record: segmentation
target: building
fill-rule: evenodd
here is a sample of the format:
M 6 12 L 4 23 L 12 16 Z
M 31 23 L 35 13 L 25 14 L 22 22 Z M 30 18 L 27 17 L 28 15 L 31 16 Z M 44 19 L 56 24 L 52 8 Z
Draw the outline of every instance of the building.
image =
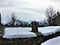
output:
M 60 13 L 58 11 L 56 15 L 55 13 L 52 19 L 52 21 L 53 25 L 58 26 L 60 26 Z

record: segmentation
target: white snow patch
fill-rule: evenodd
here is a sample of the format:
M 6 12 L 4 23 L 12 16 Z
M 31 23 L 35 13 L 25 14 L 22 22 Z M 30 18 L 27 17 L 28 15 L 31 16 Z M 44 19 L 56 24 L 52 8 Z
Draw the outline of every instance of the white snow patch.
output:
M 10 27 L 9 28 L 5 28 L 5 30 L 9 30 L 7 31 L 12 30 L 24 31 L 32 31 L 32 28 L 28 27 L 12 27 L 14 28 Z
M 60 45 L 60 36 L 58 36 L 58 37 L 50 39 L 40 45 Z
M 38 31 L 39 32 L 43 35 L 46 36 L 53 34 L 54 34 L 59 31 L 60 31 L 60 26 L 49 26 L 47 27 L 39 28 Z
M 32 32 L 30 32 L 30 27 L 29 29 L 27 28 L 24 29 L 20 28 L 5 28 L 3 38 L 25 38 L 36 37 L 36 34 Z M 28 30 L 27 31 L 27 29 L 28 29 Z

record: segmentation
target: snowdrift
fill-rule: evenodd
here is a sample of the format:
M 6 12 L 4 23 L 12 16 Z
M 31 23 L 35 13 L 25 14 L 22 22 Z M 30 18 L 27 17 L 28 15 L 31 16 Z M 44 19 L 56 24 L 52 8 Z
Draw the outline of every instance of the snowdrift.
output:
M 12 27 L 14 28 L 10 27 L 9 28 L 5 28 L 5 30 L 10 31 L 8 30 L 13 30 L 24 31 L 32 31 L 32 28 L 26 27 L 28 28 L 24 27 Z
M 60 36 L 58 36 L 58 37 L 50 39 L 40 45 L 60 45 Z
M 4 30 L 4 35 L 3 35 L 3 38 L 30 38 L 30 37 L 36 37 L 36 34 L 35 33 L 29 31 L 30 28 L 29 29 L 28 28 L 26 29 L 26 28 L 23 29 L 23 28 L 5 28 L 5 30 Z M 28 30 L 27 29 L 28 29 Z
M 60 26 L 49 26 L 47 27 L 39 28 L 38 31 L 40 33 L 44 36 L 49 36 L 47 35 L 55 34 L 55 33 L 60 31 Z

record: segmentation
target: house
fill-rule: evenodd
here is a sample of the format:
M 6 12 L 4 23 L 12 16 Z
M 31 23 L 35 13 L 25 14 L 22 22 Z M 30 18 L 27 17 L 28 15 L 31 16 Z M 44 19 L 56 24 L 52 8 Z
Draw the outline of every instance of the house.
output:
M 57 14 L 54 14 L 52 20 L 53 25 L 58 26 L 60 26 L 60 13 L 58 11 Z

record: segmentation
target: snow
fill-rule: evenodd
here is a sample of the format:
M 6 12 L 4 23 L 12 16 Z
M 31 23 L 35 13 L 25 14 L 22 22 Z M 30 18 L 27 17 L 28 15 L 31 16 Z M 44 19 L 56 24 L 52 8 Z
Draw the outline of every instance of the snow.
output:
M 40 45 L 60 45 L 60 36 L 50 39 Z
M 29 28 L 23 28 L 25 29 L 21 28 L 5 28 L 3 38 L 25 38 L 36 37 L 36 34 L 32 32 L 28 31 L 31 29 Z M 28 30 L 27 31 L 27 29 L 28 29 Z
M 30 31 L 32 31 L 32 28 L 26 27 L 13 27 L 15 28 L 9 27 L 11 28 L 5 28 L 3 38 L 25 38 L 32 37 L 36 37 L 36 34 Z M 38 32 L 40 33 L 44 36 L 49 36 L 47 35 L 55 34 L 55 33 L 60 31 L 60 26 L 50 26 L 46 27 L 42 27 L 38 28 Z
M 28 32 L 32 31 L 32 28 L 26 27 L 12 27 L 14 28 L 10 27 L 9 28 L 5 28 L 5 30 L 9 30 L 7 31 L 12 30 L 24 31 L 30 31 Z
M 48 36 L 49 35 L 54 34 L 59 31 L 60 31 L 60 26 L 49 26 L 47 27 L 39 28 L 38 31 L 39 32 L 44 36 Z

